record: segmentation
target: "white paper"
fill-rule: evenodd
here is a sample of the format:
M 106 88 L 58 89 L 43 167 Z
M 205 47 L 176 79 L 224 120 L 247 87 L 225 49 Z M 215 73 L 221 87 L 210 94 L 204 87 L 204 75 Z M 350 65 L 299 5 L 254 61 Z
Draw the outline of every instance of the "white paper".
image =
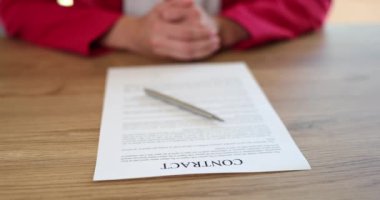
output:
M 273 171 L 302 170 L 311 169 L 307 161 L 294 143 L 287 130 L 273 109 L 244 63 L 219 63 L 217 64 L 198 64 L 125 68 L 111 68 L 108 73 L 98 151 L 98 155 L 94 178 L 95 181 L 102 180 L 130 179 L 161 176 L 191 174 L 220 173 L 264 172 Z M 187 102 L 204 109 L 224 119 L 225 123 L 204 118 L 147 96 L 143 92 L 144 87 L 151 88 Z

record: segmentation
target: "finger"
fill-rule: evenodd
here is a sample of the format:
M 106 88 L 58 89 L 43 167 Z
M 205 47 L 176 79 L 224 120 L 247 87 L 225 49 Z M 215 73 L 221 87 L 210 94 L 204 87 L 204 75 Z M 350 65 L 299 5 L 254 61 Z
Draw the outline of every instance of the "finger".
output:
M 215 37 L 215 38 L 211 39 L 198 41 L 194 42 L 187 42 L 169 39 L 170 38 L 161 38 L 160 42 L 156 44 L 154 51 L 157 55 L 168 57 L 180 60 L 191 60 L 203 58 L 208 56 L 215 52 L 219 47 L 219 39 Z
M 189 20 L 200 21 L 202 18 L 202 9 L 198 6 L 196 5 L 188 9 L 188 14 Z
M 188 9 L 183 8 L 179 8 L 173 7 L 175 8 L 166 8 L 161 11 L 161 16 L 163 20 L 170 22 L 177 22 L 182 21 L 186 19 L 188 15 Z
M 183 24 L 175 24 L 165 23 L 162 27 L 162 31 L 164 35 L 165 35 L 169 38 L 178 40 L 189 41 L 199 40 L 208 39 L 214 35 L 212 31 L 206 28 L 199 25 Z
M 214 18 L 208 15 L 201 7 L 197 6 L 196 6 L 194 10 L 189 11 L 189 19 L 198 23 L 202 26 L 208 28 L 212 33 L 216 34 L 218 31 L 217 25 Z
M 220 41 L 219 37 L 213 37 L 215 38 L 207 41 L 208 42 L 204 42 L 197 44 L 196 42 L 195 46 L 196 50 L 194 51 L 193 58 L 195 59 L 199 59 L 207 57 L 211 55 L 219 49 L 220 49 Z
M 219 47 L 218 43 L 213 42 L 209 41 L 200 41 L 193 43 L 189 44 L 189 43 L 185 44 L 182 42 L 179 44 L 173 44 L 173 46 L 168 46 L 168 48 L 163 48 L 160 50 L 169 57 L 179 60 L 188 61 L 192 60 L 196 60 L 207 57 L 214 53 Z
M 163 6 L 163 9 L 161 9 L 162 16 L 166 17 L 167 18 L 182 18 L 179 20 L 186 20 L 187 22 L 192 21 L 192 22 L 196 22 L 199 24 L 201 24 L 202 15 L 201 10 L 197 9 L 194 5 L 194 7 L 185 8 L 181 7 L 173 7 L 166 5 L 168 6 Z
M 188 18 L 190 18 L 187 20 L 194 19 L 192 20 L 200 19 L 196 6 L 189 6 L 177 5 L 178 0 L 167 0 L 168 3 L 163 3 L 165 4 L 161 5 L 160 10 L 161 18 L 165 20 L 165 21 L 174 22 L 183 21 Z M 181 2 L 183 1 L 178 1 Z
M 195 5 L 193 0 L 165 0 L 165 3 L 169 4 L 173 6 L 187 8 L 191 7 Z
M 208 29 L 212 33 L 217 33 L 216 25 L 213 18 L 207 15 L 202 9 L 197 6 L 196 7 L 187 9 L 179 8 L 177 8 L 167 9 L 167 11 L 163 13 L 163 18 L 165 21 L 172 22 L 179 22 L 184 23 L 188 26 L 199 26 Z

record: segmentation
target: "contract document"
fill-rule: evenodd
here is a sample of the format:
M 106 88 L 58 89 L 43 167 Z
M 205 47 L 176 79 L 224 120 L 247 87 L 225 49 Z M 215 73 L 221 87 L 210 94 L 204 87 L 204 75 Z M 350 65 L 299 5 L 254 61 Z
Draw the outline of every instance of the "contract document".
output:
M 272 107 L 257 83 L 244 63 L 219 63 L 215 64 L 195 64 L 125 68 L 117 67 L 109 69 L 107 79 L 96 166 L 94 177 L 94 181 L 124 179 L 131 179 L 175 175 L 218 173 L 241 173 L 298 170 L 308 170 L 310 166 L 294 142 L 286 128 Z M 225 122 L 207 119 L 152 98 L 144 94 L 144 88 L 151 88 L 185 101 L 210 112 L 222 118 Z

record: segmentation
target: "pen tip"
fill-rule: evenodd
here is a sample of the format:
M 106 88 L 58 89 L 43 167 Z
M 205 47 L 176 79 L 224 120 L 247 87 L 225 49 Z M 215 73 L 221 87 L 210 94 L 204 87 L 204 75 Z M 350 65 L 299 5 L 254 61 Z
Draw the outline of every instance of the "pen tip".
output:
M 225 122 L 226 121 L 216 116 L 213 116 L 214 119 L 221 122 Z

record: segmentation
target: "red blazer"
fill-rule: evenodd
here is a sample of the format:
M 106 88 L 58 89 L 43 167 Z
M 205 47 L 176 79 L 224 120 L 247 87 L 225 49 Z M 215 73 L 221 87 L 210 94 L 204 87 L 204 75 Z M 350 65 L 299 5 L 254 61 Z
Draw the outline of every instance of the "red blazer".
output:
M 86 55 L 90 54 L 97 49 L 97 45 L 96 41 L 109 30 L 122 14 L 122 0 L 75 0 L 75 5 L 69 8 L 61 7 L 53 0 L 0 0 L 0 13 L 3 24 L 9 36 L 20 38 L 42 46 L 55 48 Z M 290 39 L 304 33 L 309 32 L 318 28 L 322 25 L 331 3 L 331 0 L 223 0 L 221 15 L 234 21 L 246 29 L 252 35 L 249 39 L 238 44 L 237 47 L 242 48 L 247 48 L 271 41 L 277 40 Z

